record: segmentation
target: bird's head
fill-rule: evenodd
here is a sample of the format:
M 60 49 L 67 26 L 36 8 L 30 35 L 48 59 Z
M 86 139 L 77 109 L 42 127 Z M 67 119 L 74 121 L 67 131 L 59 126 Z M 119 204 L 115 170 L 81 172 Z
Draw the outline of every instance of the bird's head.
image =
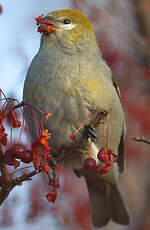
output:
M 55 41 L 56 42 L 61 46 L 67 48 L 75 47 L 81 50 L 83 46 L 89 47 L 93 44 L 96 45 L 95 36 L 92 24 L 90 22 L 86 16 L 81 12 L 76 10 L 66 9 L 68 10 L 60 10 L 49 13 L 43 18 L 38 17 L 36 20 L 39 27 L 38 28 L 38 32 L 40 32 L 44 33 L 43 38 L 44 36 L 44 40 L 46 40 L 51 43 Z

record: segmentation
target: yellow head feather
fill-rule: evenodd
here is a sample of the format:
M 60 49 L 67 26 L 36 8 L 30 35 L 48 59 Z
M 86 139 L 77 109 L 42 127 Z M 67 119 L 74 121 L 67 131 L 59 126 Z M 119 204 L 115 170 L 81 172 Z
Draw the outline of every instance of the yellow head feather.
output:
M 63 18 L 70 19 L 73 25 L 74 23 L 75 27 L 67 33 L 67 40 L 66 42 L 74 43 L 75 44 L 79 42 L 84 38 L 91 43 L 92 42 L 96 43 L 95 42 L 95 36 L 93 27 L 91 23 L 87 17 L 81 12 L 77 10 L 67 9 L 63 9 L 65 10 L 60 10 L 54 11 L 46 15 L 49 16 L 53 18 L 56 23 L 59 18 Z M 60 37 L 62 33 L 64 37 L 64 34 L 59 31 L 60 35 Z M 57 31 L 56 32 L 57 34 Z

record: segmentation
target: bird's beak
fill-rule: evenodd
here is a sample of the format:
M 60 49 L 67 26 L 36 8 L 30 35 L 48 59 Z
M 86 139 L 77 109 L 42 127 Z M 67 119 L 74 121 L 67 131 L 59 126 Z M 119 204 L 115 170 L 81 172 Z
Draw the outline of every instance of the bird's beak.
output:
M 35 19 L 37 23 L 38 28 L 37 31 L 38 32 L 42 33 L 47 34 L 51 32 L 54 32 L 55 30 L 54 24 L 52 22 L 48 17 L 42 17 L 45 15 L 41 14 L 39 17 L 35 18 Z

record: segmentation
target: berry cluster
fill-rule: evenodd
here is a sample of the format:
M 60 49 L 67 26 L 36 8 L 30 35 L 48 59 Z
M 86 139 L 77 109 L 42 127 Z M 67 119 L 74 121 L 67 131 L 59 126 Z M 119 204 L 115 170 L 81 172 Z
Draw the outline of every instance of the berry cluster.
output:
M 19 167 L 21 163 L 27 164 L 33 162 L 34 167 L 36 173 L 40 171 L 45 172 L 49 176 L 50 169 L 53 175 L 53 179 L 49 178 L 49 184 L 52 190 L 46 197 L 50 202 L 54 202 L 57 196 L 57 191 L 56 191 L 59 186 L 58 182 L 55 178 L 55 167 L 51 167 L 50 165 L 53 165 L 53 160 L 50 153 L 51 149 L 49 145 L 48 140 L 51 136 L 47 129 L 44 129 L 44 125 L 41 117 L 40 123 L 38 119 L 42 114 L 46 119 L 47 123 L 48 118 L 51 114 L 50 113 L 41 111 L 39 108 L 36 108 L 24 102 L 20 103 L 14 104 L 15 100 L 6 98 L 1 89 L 0 92 L 0 147 L 2 147 L 2 160 L 4 165 L 14 166 L 15 168 Z M 22 107 L 30 112 L 32 118 L 34 119 L 36 132 L 38 137 L 32 141 L 30 149 L 28 142 L 28 123 L 24 128 L 24 119 L 21 107 Z M 19 137 L 18 142 L 13 143 L 13 133 L 14 135 L 13 128 L 20 128 Z M 26 132 L 27 144 L 22 144 L 21 141 L 22 132 Z M 10 129 L 10 137 L 8 140 L 8 135 L 5 130 L 4 125 L 4 120 Z M 0 176 L 0 185 L 2 188 L 3 182 L 3 178 L 4 177 Z M 19 114 L 22 115 L 22 123 L 19 119 L 18 110 L 22 112 Z
M 109 172 L 111 168 L 111 164 L 112 162 L 116 162 L 117 160 L 117 155 L 110 150 L 107 149 L 107 148 L 103 148 L 98 152 L 97 157 L 101 163 L 102 162 L 104 165 L 104 167 L 99 167 L 101 166 L 97 165 L 95 159 L 91 158 L 86 158 L 84 162 L 84 167 L 87 169 L 93 170 L 99 173 L 104 174 Z
M 4 161 L 7 165 L 14 166 L 16 169 L 19 165 L 20 167 L 20 163 L 19 159 L 20 160 L 23 162 L 28 163 L 31 162 L 32 161 L 32 158 L 30 157 L 31 159 L 29 162 L 28 161 L 29 157 L 27 159 L 26 153 L 26 152 L 30 150 L 25 150 L 25 149 L 24 145 L 17 143 L 19 144 L 14 144 L 11 149 L 6 150 L 4 156 Z M 28 156 L 31 156 L 30 155 L 29 153 Z
M 4 158 L 5 163 L 8 165 L 13 166 L 16 168 L 20 165 L 20 161 L 27 164 L 33 161 L 34 167 L 37 172 L 38 172 L 39 168 L 44 170 L 42 171 L 44 172 L 48 172 L 50 169 L 50 165 L 49 167 L 48 163 L 51 159 L 50 150 L 47 139 L 48 139 L 50 135 L 47 130 L 42 132 L 44 134 L 33 141 L 31 149 L 26 149 L 24 145 L 18 143 L 13 145 L 11 149 L 5 151 Z M 40 147 L 43 147 L 43 151 L 41 151 Z

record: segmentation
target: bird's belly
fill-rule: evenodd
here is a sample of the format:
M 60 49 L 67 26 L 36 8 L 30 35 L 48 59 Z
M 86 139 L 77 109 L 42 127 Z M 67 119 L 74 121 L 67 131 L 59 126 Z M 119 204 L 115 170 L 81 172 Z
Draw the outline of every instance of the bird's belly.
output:
M 84 130 L 84 126 L 79 130 L 75 136 L 75 138 L 73 141 L 70 137 L 70 135 L 73 135 L 76 130 L 80 127 L 81 127 L 84 121 L 89 118 L 89 117 L 93 112 L 89 109 L 90 107 L 85 100 L 82 99 L 82 100 L 78 97 L 77 99 L 72 97 L 64 97 L 61 102 L 59 106 L 49 119 L 48 124 L 48 128 L 52 134 L 50 142 L 52 146 L 53 151 L 59 152 L 58 151 L 63 148 L 68 149 L 74 148 L 74 147 L 79 145 L 83 140 Z M 87 120 L 87 124 L 89 123 Z

